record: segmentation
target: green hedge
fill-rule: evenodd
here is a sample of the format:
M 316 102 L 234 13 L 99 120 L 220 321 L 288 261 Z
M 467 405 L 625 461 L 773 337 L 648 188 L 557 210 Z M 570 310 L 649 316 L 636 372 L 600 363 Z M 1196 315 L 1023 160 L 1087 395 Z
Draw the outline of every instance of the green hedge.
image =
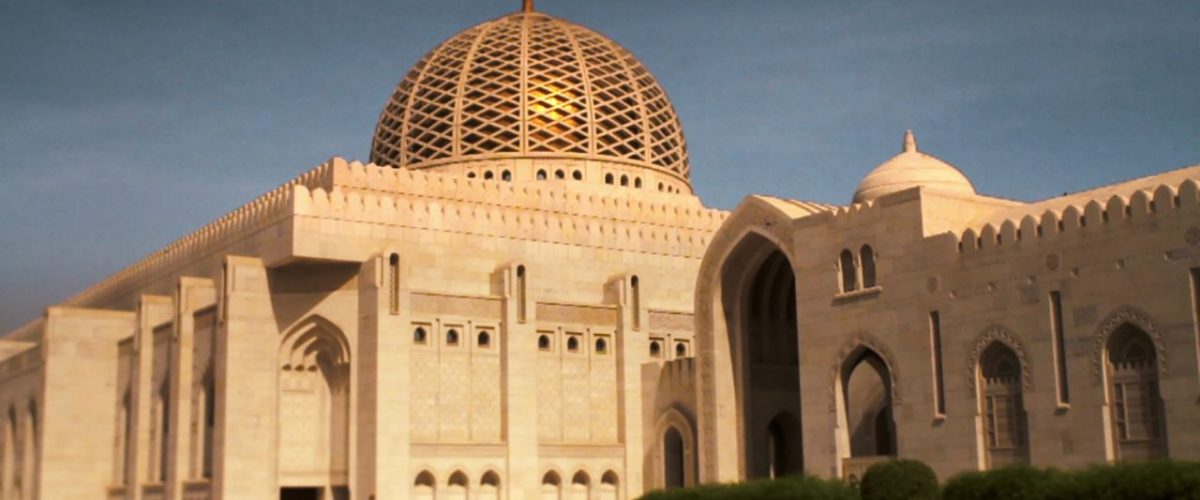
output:
M 954 477 L 944 485 L 942 496 L 943 500 L 1006 500 L 1010 499 L 1051 500 L 1085 499 L 1090 500 L 1153 500 L 1200 499 L 1200 462 L 1158 461 L 1097 465 L 1080 471 L 1062 472 L 1055 469 L 1041 469 L 1023 465 L 1015 465 L 991 471 L 965 473 Z
M 651 492 L 642 498 L 646 500 L 714 500 L 737 499 L 790 500 L 879 500 L 902 499 L 985 500 L 1200 500 L 1200 462 L 1174 461 L 1169 460 L 1101 465 L 1070 472 L 1017 465 L 984 472 L 970 472 L 957 475 L 946 482 L 939 492 L 933 471 L 922 463 L 909 460 L 894 460 L 874 465 L 865 472 L 859 489 L 842 481 L 804 476 L 792 476 L 776 480 L 762 480 L 731 484 L 703 485 L 691 488 Z
M 775 480 L 759 480 L 740 483 L 703 485 L 691 488 L 654 491 L 642 497 L 643 500 L 681 500 L 685 499 L 708 500 L 744 499 L 783 500 L 858 500 L 859 496 L 853 487 L 839 480 L 828 480 L 807 476 L 790 476 Z
M 859 485 L 862 500 L 937 500 L 939 490 L 936 475 L 930 467 L 922 462 L 914 460 L 898 459 L 877 463 L 869 467 L 864 474 Z

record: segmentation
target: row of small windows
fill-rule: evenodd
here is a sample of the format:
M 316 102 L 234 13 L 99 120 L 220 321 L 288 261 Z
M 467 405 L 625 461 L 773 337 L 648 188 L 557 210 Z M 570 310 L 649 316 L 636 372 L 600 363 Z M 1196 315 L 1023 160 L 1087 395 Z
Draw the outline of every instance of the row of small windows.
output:
M 566 351 L 570 353 L 580 353 L 583 345 L 582 334 L 567 334 Z M 457 347 L 463 344 L 462 335 L 457 328 L 449 328 L 445 334 L 445 345 L 449 347 Z M 553 352 L 554 348 L 553 333 L 543 333 L 538 336 L 537 343 L 538 350 L 544 352 Z M 413 331 L 413 343 L 419 345 L 429 345 L 431 336 L 425 327 L 416 327 Z M 593 353 L 600 355 L 610 354 L 610 346 L 608 337 L 597 337 L 593 343 Z M 663 357 L 667 341 L 655 339 L 649 343 L 649 353 L 651 357 L 657 358 Z M 492 345 L 492 334 L 486 330 L 482 330 L 475 337 L 476 346 L 481 349 L 490 349 Z M 676 341 L 674 345 L 674 353 L 676 358 L 681 358 L 689 355 L 688 343 L 681 341 Z
M 574 334 L 567 334 L 566 349 L 568 353 L 580 353 L 582 345 L 582 335 Z M 538 350 L 544 352 L 553 352 L 553 345 L 552 334 L 546 333 L 538 336 L 537 342 Z M 595 339 L 593 353 L 600 355 L 607 355 L 610 351 L 610 347 L 607 338 L 602 337 Z
M 632 183 L 633 187 L 639 189 L 644 186 L 641 177 L 631 177 L 622 174 L 619 178 L 609 172 L 604 179 L 605 184 L 627 187 Z M 659 192 L 676 193 L 681 191 L 677 188 L 660 182 L 657 187 Z M 512 171 L 506 169 L 499 172 L 499 180 L 510 183 L 513 179 Z M 550 172 L 544 169 L 539 169 L 535 175 L 536 181 L 549 180 L 551 176 Z M 566 180 L 567 172 L 562 169 L 556 169 L 553 173 L 554 180 Z M 481 173 L 484 180 L 496 180 L 497 174 L 491 170 L 486 170 Z M 570 175 L 573 180 L 580 181 L 584 179 L 583 171 L 573 170 Z M 467 178 L 474 179 L 481 175 L 473 171 L 466 174 Z
M 419 345 L 428 345 L 430 336 L 425 327 L 416 327 L 413 332 L 413 343 Z M 451 328 L 446 331 L 445 338 L 445 343 L 447 346 L 454 347 L 461 345 L 461 337 L 459 329 Z M 483 349 L 488 349 L 492 347 L 492 337 L 488 330 L 481 330 L 476 337 L 476 346 Z
M 840 278 L 839 284 L 841 293 L 850 292 L 861 289 L 867 289 L 877 286 L 876 279 L 876 256 L 872 248 L 868 245 L 862 245 L 857 255 L 850 249 L 843 249 L 839 257 L 838 265 Z
M 649 353 L 652 358 L 658 358 L 663 357 L 663 354 L 665 341 L 655 340 L 651 340 L 649 347 Z M 688 356 L 688 345 L 684 342 L 676 342 L 674 347 L 675 357 L 680 358 Z

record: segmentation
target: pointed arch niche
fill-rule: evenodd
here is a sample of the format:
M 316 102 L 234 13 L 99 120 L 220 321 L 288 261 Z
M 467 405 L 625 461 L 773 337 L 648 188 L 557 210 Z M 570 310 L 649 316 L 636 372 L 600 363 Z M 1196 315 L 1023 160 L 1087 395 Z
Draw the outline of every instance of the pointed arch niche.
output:
M 836 443 L 840 465 L 844 476 L 859 476 L 860 470 L 877 460 L 896 455 L 898 446 L 897 430 L 894 418 L 894 405 L 897 400 L 896 375 L 889 351 L 877 340 L 865 334 L 859 334 L 842 347 L 840 358 L 834 368 L 834 408 L 837 416 Z
M 343 332 L 327 319 L 315 316 L 302 322 L 283 337 L 279 353 L 278 394 L 279 416 L 279 481 L 281 487 L 335 487 L 348 485 L 350 382 L 350 348 Z
M 1148 460 L 1167 457 L 1167 439 L 1164 407 L 1159 384 L 1159 361 L 1162 357 L 1151 335 L 1139 325 L 1124 321 L 1111 332 L 1106 343 L 1105 364 L 1105 387 L 1110 415 L 1110 433 L 1116 460 Z
M 741 464 L 746 478 L 778 477 L 803 471 L 803 446 L 798 417 L 801 413 L 799 357 L 795 278 L 790 260 L 779 246 L 758 233 L 748 233 L 725 261 L 721 274 L 721 288 L 737 395 L 741 436 Z

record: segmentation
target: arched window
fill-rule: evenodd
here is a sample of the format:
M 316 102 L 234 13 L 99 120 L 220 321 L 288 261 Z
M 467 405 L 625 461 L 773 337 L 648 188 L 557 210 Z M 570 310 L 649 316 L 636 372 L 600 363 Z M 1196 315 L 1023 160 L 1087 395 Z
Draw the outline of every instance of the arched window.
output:
M 609 173 L 605 175 L 605 179 L 604 177 L 605 184 L 610 184 L 608 185 L 614 184 L 614 178 L 613 174 Z
M 507 182 L 512 180 L 512 175 L 510 171 L 508 170 L 504 170 L 501 174 L 501 180 Z
M 427 343 L 427 339 L 428 335 L 426 330 L 422 327 L 416 327 L 413 332 L 413 342 L 416 344 L 423 345 Z
M 602 475 L 601 480 L 594 497 L 595 500 L 617 500 L 617 488 L 619 484 L 619 479 L 616 473 L 612 470 L 608 470 Z
M 620 178 L 620 185 L 623 187 L 627 187 L 629 184 L 629 179 L 627 175 L 622 175 Z
M 569 336 L 567 344 L 567 348 L 569 352 L 578 352 L 579 348 L 579 341 L 576 336 Z
M 586 471 L 580 470 L 573 477 L 571 483 L 570 496 L 571 500 L 589 500 L 591 487 L 590 478 Z
M 468 172 L 467 174 L 467 178 L 472 179 L 476 178 L 477 176 L 478 175 L 474 172 Z
M 575 170 L 572 175 L 573 179 L 578 181 L 583 179 L 583 175 L 581 171 L 577 170 Z
M 542 477 L 541 496 L 542 500 L 559 500 L 561 495 L 561 477 L 554 471 L 549 471 Z
M 484 174 L 483 178 L 486 180 L 491 180 L 495 177 L 494 176 L 493 172 L 489 170 L 490 171 L 485 171 Z
M 640 177 L 634 179 L 634 187 L 640 189 L 642 186 L 642 181 Z
M 607 354 L 608 349 L 607 342 L 603 339 L 597 339 L 595 342 L 595 352 L 598 354 Z
M 876 286 L 876 280 L 875 257 L 873 250 L 869 245 L 863 245 L 860 250 L 860 262 L 862 273 L 862 280 L 863 288 L 870 288 Z
M 1163 405 L 1159 387 L 1157 353 L 1155 345 L 1148 334 L 1137 326 L 1126 323 L 1112 333 L 1107 344 L 1107 374 L 1113 439 L 1116 444 L 1117 460 L 1142 460 L 1166 457 L 1166 431 L 1163 419 Z
M 541 169 L 537 171 L 536 178 L 538 180 L 546 180 L 547 178 L 547 172 L 543 169 Z
M 468 496 L 469 480 L 466 474 L 460 470 L 453 473 L 450 477 L 447 484 L 447 493 L 443 497 L 452 500 L 466 500 Z
M 664 190 L 664 186 L 663 183 L 659 182 L 657 186 L 658 191 L 661 192 Z
M 433 500 L 436 492 L 436 480 L 432 473 L 428 471 L 423 471 L 417 475 L 414 484 L 414 494 L 413 496 L 415 500 Z
M 447 330 L 446 339 L 446 344 L 449 346 L 455 346 L 459 345 L 459 335 L 458 331 L 454 329 Z
M 687 344 L 680 342 L 676 343 L 675 350 L 675 354 L 677 358 L 681 358 L 687 356 Z
M 551 341 L 548 335 L 540 335 L 538 338 L 538 349 L 542 351 L 549 351 L 551 348 Z
M 489 333 L 485 331 L 478 333 L 477 345 L 481 348 L 491 348 L 491 341 Z
M 850 292 L 857 289 L 856 271 L 853 253 L 849 249 L 845 249 L 840 253 L 839 264 L 839 268 L 841 279 L 841 292 Z
M 1023 401 L 1021 363 L 1013 350 L 1001 342 L 993 342 L 980 355 L 978 378 L 980 414 L 983 418 L 985 444 L 989 469 L 1015 463 L 1028 463 L 1028 451 L 1026 420 Z
M 565 172 L 561 169 L 559 169 L 555 171 L 555 179 L 560 180 L 566 179 L 565 178 Z
M 500 492 L 500 476 L 494 471 L 487 471 L 482 477 L 480 483 L 480 491 L 478 497 L 481 500 L 498 500 Z
M 661 356 L 661 344 L 657 341 L 651 341 L 649 349 L 651 358 L 652 357 L 658 358 L 657 357 Z

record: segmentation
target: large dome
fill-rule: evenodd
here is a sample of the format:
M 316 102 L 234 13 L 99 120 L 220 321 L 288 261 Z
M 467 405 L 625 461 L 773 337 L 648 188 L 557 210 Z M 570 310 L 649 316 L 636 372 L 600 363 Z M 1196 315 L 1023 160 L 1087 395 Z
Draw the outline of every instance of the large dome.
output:
M 646 168 L 656 171 L 654 177 L 690 188 L 688 157 L 681 125 L 670 101 L 659 83 L 629 51 L 588 28 L 537 12 L 525 10 L 471 27 L 440 44 L 417 63 L 398 85 L 378 121 L 370 158 L 376 164 L 402 167 L 425 168 L 465 161 L 522 158 L 555 158 L 597 160 L 631 167 L 636 171 Z

